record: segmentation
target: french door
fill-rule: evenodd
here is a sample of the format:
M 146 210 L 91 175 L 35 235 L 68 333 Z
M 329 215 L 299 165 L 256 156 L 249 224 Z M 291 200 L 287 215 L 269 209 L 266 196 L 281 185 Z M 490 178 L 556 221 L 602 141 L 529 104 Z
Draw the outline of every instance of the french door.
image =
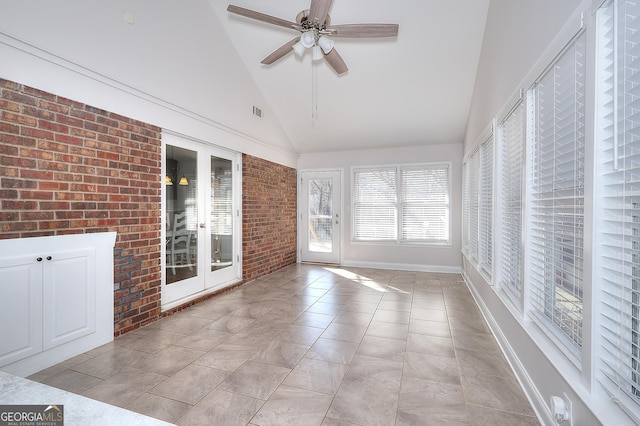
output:
M 301 216 L 299 229 L 301 262 L 309 262 L 340 264 L 341 209 L 341 171 L 300 171 L 301 188 L 299 201 Z
M 242 275 L 240 258 L 241 252 L 240 195 L 241 191 L 240 154 L 198 142 L 186 139 L 168 133 L 163 135 L 164 161 L 165 166 L 163 182 L 163 231 L 164 237 L 162 303 L 163 309 L 171 308 L 207 293 L 215 291 L 239 281 Z

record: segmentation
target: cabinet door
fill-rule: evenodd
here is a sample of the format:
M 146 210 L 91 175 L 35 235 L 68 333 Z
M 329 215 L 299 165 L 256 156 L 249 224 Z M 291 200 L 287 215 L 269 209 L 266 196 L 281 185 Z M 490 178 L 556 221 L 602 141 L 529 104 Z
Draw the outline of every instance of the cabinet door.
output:
M 42 261 L 38 262 L 35 255 L 15 258 L 6 258 L 0 259 L 0 367 L 42 351 Z
M 95 249 L 82 249 L 80 250 L 53 253 L 44 263 L 43 290 L 43 345 L 46 350 L 94 332 L 96 328 L 95 305 Z

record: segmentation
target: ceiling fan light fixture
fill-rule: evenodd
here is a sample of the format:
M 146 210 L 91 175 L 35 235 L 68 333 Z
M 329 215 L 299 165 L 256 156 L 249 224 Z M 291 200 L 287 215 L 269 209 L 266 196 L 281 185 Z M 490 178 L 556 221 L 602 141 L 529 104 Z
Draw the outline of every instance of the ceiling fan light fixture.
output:
M 324 53 L 324 54 L 328 54 L 333 48 L 335 43 L 334 41 L 325 36 L 321 36 L 318 40 L 318 44 Z
M 296 56 L 301 57 L 302 57 L 306 50 L 305 46 L 304 46 L 300 41 L 295 44 L 292 47 Z
M 321 46 L 314 46 L 312 49 L 312 60 L 315 61 L 321 60 L 324 56 L 323 51 L 320 47 Z
M 315 45 L 316 41 L 316 37 L 314 32 L 315 31 L 312 30 L 302 33 L 301 37 L 300 42 L 305 48 L 310 48 Z

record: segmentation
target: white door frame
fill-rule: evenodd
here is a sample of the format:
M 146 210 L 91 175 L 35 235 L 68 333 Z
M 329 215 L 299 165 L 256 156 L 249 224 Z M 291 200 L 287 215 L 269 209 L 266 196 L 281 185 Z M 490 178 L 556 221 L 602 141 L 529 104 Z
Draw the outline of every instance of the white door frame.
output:
M 162 141 L 162 224 L 161 239 L 162 243 L 161 268 L 162 273 L 161 288 L 161 302 L 162 310 L 170 309 L 207 294 L 212 293 L 241 281 L 242 277 L 242 216 L 241 212 L 242 170 L 242 155 L 204 142 L 168 132 L 163 132 Z M 197 188 L 198 210 L 198 228 L 197 275 L 186 279 L 167 285 L 166 268 L 166 233 L 168 227 L 166 221 L 166 186 L 163 179 L 166 174 L 166 148 L 167 144 L 196 151 L 198 156 L 197 173 L 200 182 Z M 234 261 L 232 266 L 215 271 L 210 270 L 211 249 L 210 237 L 212 232 L 210 220 L 211 214 L 210 198 L 211 188 L 209 184 L 210 172 L 210 156 L 231 160 L 234 174 L 233 185 L 233 256 Z
M 298 171 L 298 262 L 306 262 L 336 264 L 341 264 L 343 216 L 342 200 L 343 188 L 343 169 L 307 169 Z M 332 225 L 332 253 L 309 252 L 308 247 L 308 188 L 307 184 L 308 180 L 315 178 L 330 178 L 334 180 L 333 184 L 332 211 L 333 216 L 331 221 Z

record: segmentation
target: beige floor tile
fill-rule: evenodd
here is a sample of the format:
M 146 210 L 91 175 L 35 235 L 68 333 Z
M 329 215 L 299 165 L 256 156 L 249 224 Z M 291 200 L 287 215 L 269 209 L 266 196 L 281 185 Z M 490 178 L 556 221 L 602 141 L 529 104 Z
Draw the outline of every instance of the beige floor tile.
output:
M 304 312 L 295 320 L 295 324 L 299 325 L 315 327 L 320 328 L 325 328 L 334 320 L 334 315 L 321 314 L 317 313 L 308 312 Z
M 291 371 L 291 369 L 262 363 L 253 361 L 247 361 L 219 385 L 218 389 L 237 393 L 259 399 L 266 400 L 281 383 Z
M 393 425 L 397 414 L 398 392 L 392 392 L 387 389 L 369 386 L 362 386 L 362 383 L 344 380 L 329 409 L 327 416 L 331 418 L 360 425 L 383 426 Z
M 454 357 L 457 355 L 454 351 L 453 340 L 448 337 L 440 337 L 414 333 L 409 333 L 407 341 L 407 351 L 430 354 L 449 357 Z
M 412 333 L 421 334 L 439 337 L 451 337 L 451 331 L 448 322 L 430 321 L 411 319 L 409 326 L 409 332 Z
M 194 364 L 200 365 L 225 371 L 233 372 L 258 352 L 259 348 L 255 347 L 229 344 L 227 343 L 223 343 L 200 357 L 194 361 Z
M 175 423 L 180 418 L 188 411 L 192 408 L 192 406 L 183 402 L 177 401 L 148 393 L 145 393 L 124 408 L 152 417 L 171 423 Z
M 527 416 L 534 416 L 532 409 L 517 381 L 511 378 L 492 376 L 461 376 L 463 390 L 465 394 L 465 399 L 468 404 L 478 405 L 499 410 Z
M 167 378 L 166 376 L 130 367 L 128 367 L 98 384 L 81 393 L 81 395 L 116 406 L 125 407 L 136 399 Z
M 366 332 L 366 336 L 371 336 L 388 338 L 406 341 L 408 335 L 409 327 L 408 325 L 373 321 L 369 326 Z
M 403 362 L 405 351 L 407 346 L 406 342 L 402 340 L 381 337 L 369 336 L 365 336 L 362 340 L 356 354 L 371 357 L 380 358 L 388 360 L 398 361 Z
M 321 337 L 326 339 L 339 340 L 353 342 L 360 342 L 368 328 L 365 326 L 356 325 L 340 323 L 333 323 L 327 327 Z
M 296 264 L 185 309 L 150 325 L 125 334 L 113 342 L 31 376 L 36 380 L 180 425 L 264 426 L 278 424 L 338 426 L 389 425 L 401 426 L 538 425 L 533 411 L 460 275 Z
M 373 317 L 373 321 L 385 322 L 389 322 L 399 324 L 403 324 L 408 325 L 410 318 L 410 312 L 406 312 L 386 310 L 378 309 Z
M 274 339 L 266 345 L 266 347 L 257 352 L 250 360 L 283 367 L 291 369 L 295 367 L 297 363 L 301 360 L 308 350 L 309 350 L 310 346 L 295 344 L 278 339 Z
M 178 346 L 170 346 L 153 354 L 150 354 L 140 359 L 131 366 L 137 368 L 147 371 L 152 372 L 166 376 L 170 376 L 176 373 L 206 353 L 205 352 Z
M 405 358 L 403 373 L 405 376 L 446 383 L 455 384 L 460 384 L 460 377 L 457 363 L 455 358 L 435 355 L 411 352 L 407 352 Z
M 347 370 L 347 365 L 309 358 L 305 358 L 297 365 L 287 377 L 283 383 L 283 385 L 291 386 L 331 395 L 335 395 Z
M 247 425 L 258 410 L 263 405 L 264 401 L 239 394 L 221 390 L 217 390 L 212 392 L 208 395 L 182 417 L 178 420 L 177 424 L 183 426 L 209 426 L 213 425 L 236 426 L 243 426 Z
M 467 407 L 467 413 L 470 426 L 499 426 L 503 425 L 534 426 L 539 426 L 540 424 L 536 417 L 517 414 L 493 409 L 469 404 Z
M 41 381 L 41 383 L 74 393 L 79 394 L 96 385 L 102 382 L 101 379 L 93 376 L 77 372 L 70 369 L 67 369 L 56 375 L 47 378 Z
M 144 352 L 120 346 L 114 346 L 112 350 L 103 353 L 82 363 L 72 366 L 71 369 L 75 371 L 100 378 L 105 379 L 111 376 L 124 368 L 131 366 L 141 359 L 149 355 Z
M 170 377 L 150 390 L 151 393 L 174 400 L 194 405 L 215 388 L 219 384 L 228 377 L 232 373 L 194 364 L 191 364 Z
M 403 365 L 402 362 L 377 358 L 356 355 L 351 363 L 347 372 L 343 380 L 358 384 L 363 388 L 374 387 L 396 392 L 400 389 Z
M 353 358 L 358 347 L 359 343 L 335 340 L 331 339 L 319 338 L 306 354 L 306 357 L 315 359 L 344 364 L 349 364 Z
M 410 420 L 416 420 L 422 418 L 437 419 L 462 423 L 467 423 L 467 418 L 465 407 L 465 401 L 461 385 L 449 384 L 408 377 L 405 377 L 402 382 L 398 407 L 399 413 L 399 418 L 403 418 L 403 423 L 408 424 L 414 423 Z
M 308 426 L 321 425 L 327 410 L 332 401 L 332 396 L 299 388 L 284 386 L 280 386 L 258 412 L 252 420 L 253 424 L 261 426 L 296 426 L 301 425 Z

